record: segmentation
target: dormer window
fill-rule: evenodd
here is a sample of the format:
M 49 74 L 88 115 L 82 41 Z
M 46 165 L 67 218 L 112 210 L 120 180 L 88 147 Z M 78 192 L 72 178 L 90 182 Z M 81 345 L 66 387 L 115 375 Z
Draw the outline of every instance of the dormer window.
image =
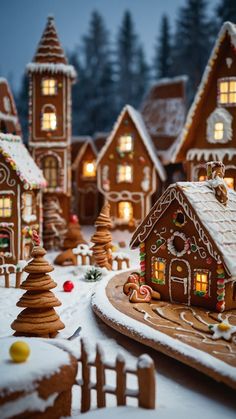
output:
M 57 93 L 57 80 L 56 80 L 52 78 L 44 78 L 41 83 L 42 94 L 45 96 L 52 95 L 56 95 Z
M 133 149 L 133 138 L 131 134 L 124 134 L 120 136 L 118 142 L 118 146 L 119 152 L 126 153 L 131 152 Z
M 207 139 L 209 143 L 225 143 L 229 142 L 232 138 L 232 115 L 226 109 L 222 108 L 216 108 L 210 115 L 207 120 Z
M 83 178 L 94 178 L 96 175 L 96 166 L 95 161 L 85 161 L 84 163 L 83 161 L 82 174 Z
M 44 131 L 52 131 L 56 130 L 57 126 L 57 119 L 55 107 L 52 105 L 46 105 L 43 107 L 42 114 L 41 125 L 41 129 Z
M 133 179 L 133 166 L 126 164 L 122 164 L 117 166 L 117 182 L 119 183 L 123 182 L 132 183 Z
M 236 77 L 230 77 L 232 78 L 227 78 L 219 79 L 218 84 L 218 104 L 222 106 L 236 106 Z

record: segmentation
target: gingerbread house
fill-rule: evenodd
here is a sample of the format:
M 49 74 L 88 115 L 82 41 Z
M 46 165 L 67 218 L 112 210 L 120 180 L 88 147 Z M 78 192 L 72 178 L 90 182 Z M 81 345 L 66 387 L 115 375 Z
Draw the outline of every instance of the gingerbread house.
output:
M 47 185 L 41 171 L 37 166 L 30 155 L 19 136 L 15 136 L 11 134 L 4 134 L 0 133 L 0 256 L 1 274 L 3 266 L 13 269 L 20 267 L 20 261 L 29 259 L 32 245 L 31 235 L 33 228 L 41 233 L 42 210 L 41 199 L 41 189 Z
M 236 307 L 236 264 L 235 260 L 236 248 L 236 192 L 226 186 L 222 178 L 218 176 L 218 172 L 221 168 L 220 163 L 215 162 L 208 166 L 212 169 L 208 172 L 216 173 L 216 176 L 210 176 L 208 180 L 200 182 L 180 182 L 170 185 L 153 207 L 150 212 L 135 232 L 131 241 L 131 248 L 140 247 L 140 257 L 141 275 L 144 282 L 160 293 L 163 300 L 191 305 L 201 306 L 214 311 L 222 311 Z
M 130 105 L 126 105 L 123 109 L 118 118 L 111 133 L 107 139 L 105 145 L 99 153 L 97 161 L 97 174 L 98 188 L 104 197 L 104 200 L 110 203 L 111 209 L 111 216 L 113 227 L 124 229 L 134 229 L 149 212 L 151 205 L 151 199 L 154 192 L 161 194 L 162 190 L 162 185 L 166 178 L 165 170 L 157 155 L 151 138 L 148 133 L 141 114 Z
M 205 164 L 208 160 L 222 160 L 225 166 L 225 180 L 229 187 L 236 189 L 236 80 L 236 25 L 227 21 L 222 26 L 211 54 L 193 103 L 188 113 L 185 126 L 181 134 L 174 144 L 170 152 L 171 158 L 173 162 L 177 162 L 186 161 L 187 180 L 192 181 L 202 180 L 206 179 Z
M 73 207 L 74 211 L 78 216 L 81 224 L 93 224 L 97 217 L 101 208 L 100 202 L 101 198 L 97 186 L 97 172 L 96 167 L 97 151 L 92 138 L 88 136 L 84 136 L 80 137 L 72 137 L 72 174 L 73 196 Z
M 21 129 L 16 108 L 14 99 L 11 90 L 7 81 L 5 78 L 0 78 L 0 133 L 4 134 L 9 133 L 21 136 Z
M 44 194 L 45 197 L 59 202 L 62 212 L 63 218 L 68 219 L 70 211 L 71 181 L 71 86 L 76 74 L 73 66 L 69 65 L 63 50 L 59 41 L 53 17 L 49 17 L 32 63 L 28 64 L 27 68 L 29 75 L 29 146 L 33 157 L 37 164 L 42 170 L 47 181 L 47 187 Z
M 167 184 L 186 179 L 185 178 L 183 167 L 180 162 L 170 163 L 169 150 L 180 134 L 184 126 L 186 115 L 186 88 L 188 79 L 185 75 L 176 77 L 159 79 L 151 88 L 144 99 L 141 108 L 141 112 L 148 131 L 152 139 L 158 155 L 165 168 L 167 176 Z

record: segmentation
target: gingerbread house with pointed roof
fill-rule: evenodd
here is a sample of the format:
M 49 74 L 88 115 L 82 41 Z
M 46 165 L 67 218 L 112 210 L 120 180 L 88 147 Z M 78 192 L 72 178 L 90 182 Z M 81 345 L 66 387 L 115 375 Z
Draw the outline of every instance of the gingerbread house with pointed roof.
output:
M 21 136 L 21 128 L 15 103 L 14 98 L 9 85 L 6 79 L 0 77 L 0 133 L 7 134 L 5 133 Z
M 78 215 L 81 224 L 93 224 L 99 214 L 101 207 L 101 196 L 97 187 L 97 167 L 96 161 L 98 153 L 93 139 L 89 136 L 72 137 L 72 173 L 73 205 L 74 213 Z
M 236 307 L 236 264 L 235 260 L 236 244 L 236 192 L 227 187 L 222 177 L 222 162 L 211 162 L 208 171 L 209 176 L 208 180 L 201 182 L 180 182 L 170 185 L 154 206 L 135 232 L 131 241 L 131 248 L 140 247 L 140 261 L 141 275 L 144 282 L 160 293 L 163 300 L 191 305 L 201 306 L 214 311 L 222 311 Z M 216 174 L 210 177 L 210 173 Z
M 0 133 L 0 231 L 0 273 L 3 273 L 3 268 L 10 269 L 9 273 L 20 268 L 20 261 L 29 259 L 32 245 L 31 235 L 33 230 L 37 230 L 41 235 L 42 231 L 41 225 L 42 217 L 41 191 L 46 186 L 46 182 L 41 171 L 37 166 L 24 145 L 20 137 L 9 134 L 4 134 Z
M 202 180 L 206 179 L 205 164 L 208 160 L 222 160 L 225 166 L 225 180 L 231 188 L 236 189 L 236 25 L 230 22 L 225 22 L 222 27 L 217 38 L 205 70 L 193 103 L 188 113 L 185 125 L 181 134 L 169 151 L 169 156 L 173 162 L 186 162 L 187 180 L 192 181 Z
M 166 174 L 162 164 L 157 155 L 151 138 L 146 128 L 141 114 L 130 105 L 126 105 L 120 114 L 104 146 L 98 155 L 97 164 L 97 170 L 98 188 L 104 197 L 104 200 L 109 202 L 111 207 L 111 216 L 113 227 L 124 229 L 134 229 L 146 215 L 150 211 L 152 196 L 154 193 L 161 194 L 163 182 L 166 180 Z
M 47 187 L 44 194 L 44 198 L 54 199 L 58 200 L 62 211 L 63 217 L 68 219 L 70 211 L 71 183 L 71 86 L 76 74 L 73 66 L 69 65 L 66 57 L 58 37 L 54 19 L 50 15 L 40 41 L 32 63 L 28 64 L 27 68 L 29 75 L 29 146 L 33 157 L 37 164 L 42 170 L 47 181 Z

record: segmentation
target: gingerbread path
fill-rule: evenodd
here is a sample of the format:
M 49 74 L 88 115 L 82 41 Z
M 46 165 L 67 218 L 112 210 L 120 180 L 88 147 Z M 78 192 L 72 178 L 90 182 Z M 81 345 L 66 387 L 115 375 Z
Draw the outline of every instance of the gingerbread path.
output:
M 208 312 L 201 308 L 193 307 L 161 301 L 155 301 L 151 304 L 146 303 L 132 304 L 123 292 L 123 286 L 130 272 L 125 272 L 111 278 L 107 284 L 104 280 L 98 285 L 92 298 L 92 304 L 94 312 L 108 325 L 121 333 L 176 359 L 231 387 L 236 389 L 236 339 L 234 335 L 231 341 L 227 341 L 223 338 L 214 340 L 214 330 L 209 331 L 208 324 L 218 324 L 222 320 L 229 321 L 235 334 L 236 319 L 236 310 L 232 310 L 223 314 Z

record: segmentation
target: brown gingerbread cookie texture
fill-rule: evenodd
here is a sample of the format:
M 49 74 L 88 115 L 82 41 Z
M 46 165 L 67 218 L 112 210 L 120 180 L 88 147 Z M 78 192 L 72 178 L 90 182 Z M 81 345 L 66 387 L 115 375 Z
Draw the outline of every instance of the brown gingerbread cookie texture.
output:
M 11 345 L 20 339 L 15 338 L 0 338 L 0 345 L 1 370 L 0 391 L 0 417 L 23 419 L 50 419 L 70 416 L 71 413 L 72 387 L 75 382 L 77 371 L 77 360 L 66 352 L 53 345 L 39 339 L 31 338 L 26 338 L 22 339 L 28 346 L 30 350 L 30 355 L 26 362 L 16 363 L 12 361 L 9 352 Z
M 112 239 L 110 231 L 112 226 L 110 215 L 110 204 L 105 204 L 102 209 L 95 223 L 96 231 L 92 237 L 90 241 L 94 244 L 92 248 L 94 260 L 94 264 L 99 267 L 109 269 L 107 270 L 112 270 Z
M 33 248 L 32 255 L 32 259 L 24 270 L 29 274 L 25 281 L 22 283 L 21 288 L 26 290 L 16 305 L 19 307 L 25 307 L 23 311 L 18 314 L 16 321 L 15 319 L 11 326 L 14 331 L 15 329 L 15 336 L 30 336 L 47 337 L 51 338 L 56 336 L 58 332 L 65 327 L 59 316 L 54 309 L 54 307 L 60 306 L 61 302 L 57 298 L 51 290 L 57 285 L 48 274 L 50 272 L 54 269 L 44 258 L 46 251 L 38 245 Z
M 217 313 L 201 307 L 190 307 L 183 304 L 173 303 L 166 301 L 158 301 L 153 299 L 149 302 L 141 302 L 133 303 L 129 301 L 129 296 L 122 291 L 130 273 L 121 273 L 110 279 L 107 284 L 103 282 L 98 285 L 92 299 L 93 310 L 105 323 L 121 333 L 176 359 L 229 386 L 236 389 L 236 309 L 222 313 Z

